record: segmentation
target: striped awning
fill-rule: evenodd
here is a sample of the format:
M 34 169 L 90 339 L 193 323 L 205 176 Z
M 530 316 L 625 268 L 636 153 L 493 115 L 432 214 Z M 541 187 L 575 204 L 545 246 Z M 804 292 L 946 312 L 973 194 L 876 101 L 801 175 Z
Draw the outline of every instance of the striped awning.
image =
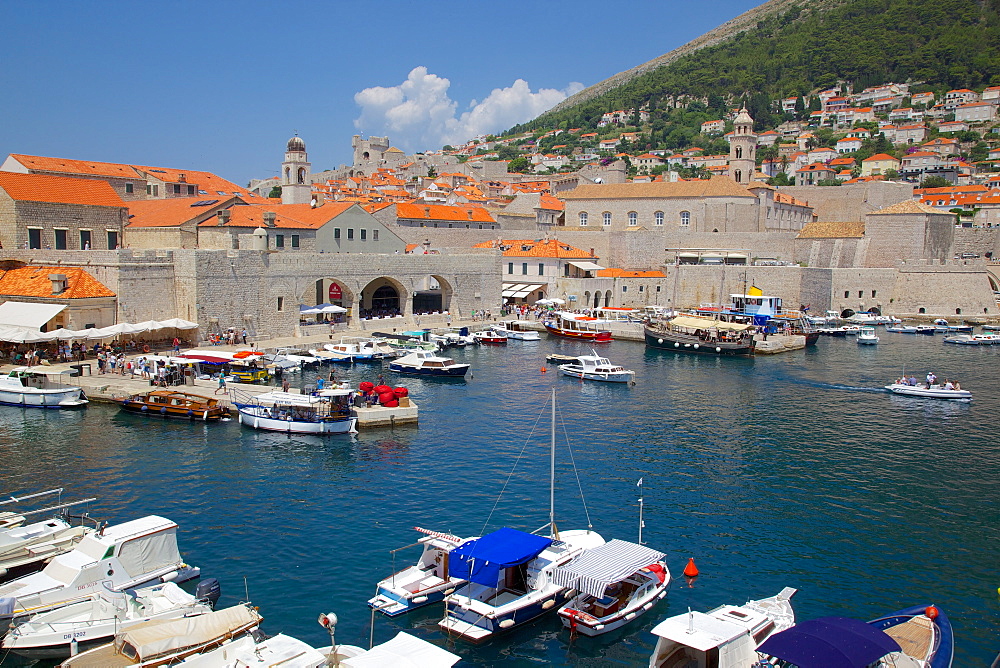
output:
M 536 290 L 547 286 L 547 284 L 533 283 L 502 283 L 502 297 L 515 298 L 524 298 Z
M 665 557 L 664 553 L 627 541 L 614 539 L 598 547 L 587 550 L 578 558 L 565 566 L 555 569 L 552 578 L 554 583 L 563 587 L 572 588 L 596 597 L 603 597 L 608 585 L 622 580 L 644 567 L 651 565 Z

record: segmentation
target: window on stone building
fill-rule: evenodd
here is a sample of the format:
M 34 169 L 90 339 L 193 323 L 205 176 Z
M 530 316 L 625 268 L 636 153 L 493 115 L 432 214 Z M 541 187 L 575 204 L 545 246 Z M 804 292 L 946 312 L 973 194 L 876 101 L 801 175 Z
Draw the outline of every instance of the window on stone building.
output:
M 691 215 L 689 211 L 680 211 L 680 225 L 684 227 L 690 226 L 690 221 Z
M 622 291 L 623 293 L 627 292 L 627 286 L 623 285 L 622 287 Z
M 375 241 L 379 241 L 379 230 L 376 229 L 372 231 L 372 240 Z
M 538 275 L 543 277 L 544 273 L 544 263 L 539 263 L 538 266 Z
M 527 275 L 528 273 L 528 263 L 522 263 L 522 275 Z
M 360 240 L 365 241 L 367 238 L 367 230 L 365 229 L 361 229 L 360 232 Z
M 294 248 L 299 248 L 300 246 L 300 236 L 298 235 L 293 234 L 292 236 L 291 234 L 291 247 Z
M 181 192 L 181 186 L 178 184 L 173 184 L 172 188 L 175 195 L 176 194 L 180 194 Z
M 508 274 L 513 274 L 513 266 L 514 266 L 513 262 L 509 262 L 508 265 Z
M 640 293 L 644 292 L 644 286 L 640 285 L 639 287 L 639 291 Z
M 874 298 L 876 297 L 876 290 L 872 290 L 871 293 L 871 297 Z
M 341 237 L 341 229 L 339 228 L 334 228 L 334 239 L 340 239 Z
M 91 230 L 80 230 L 80 249 L 84 250 L 88 250 L 92 248 Z
M 55 229 L 54 231 L 55 249 L 60 250 L 64 250 L 68 249 L 67 229 Z
M 280 297 L 277 297 L 277 311 L 283 311 L 283 297 L 278 296 Z
M 348 228 L 347 231 L 347 239 L 349 240 L 353 240 L 354 238 L 354 229 L 352 228 Z
M 117 249 L 119 245 L 118 232 L 114 230 L 107 230 L 107 246 L 109 250 Z
M 187 185 L 187 193 L 190 197 L 191 196 L 195 195 L 195 186 L 191 185 Z
M 633 211 L 628 213 L 628 226 L 636 226 L 638 219 L 638 213 Z
M 603 220 L 603 226 L 610 226 L 612 222 L 612 216 L 611 212 L 603 212 L 602 216 Z
M 859 290 L 858 293 L 858 297 L 859 299 L 863 297 L 863 291 Z
M 283 234 L 276 234 L 274 238 L 275 240 L 275 247 L 280 249 L 285 247 L 285 240 Z
M 656 288 L 656 292 L 661 292 L 661 287 L 663 286 L 657 285 Z
M 849 293 L 850 292 L 845 290 L 844 294 L 844 298 L 849 298 Z
M 579 214 L 579 226 L 588 226 L 588 213 L 585 211 L 581 211 Z
M 654 224 L 657 226 L 662 226 L 664 223 L 664 211 L 656 211 L 654 214 Z
M 28 228 L 28 249 L 41 249 L 41 236 L 42 230 L 39 228 Z
M 126 183 L 125 186 L 125 193 L 130 194 L 134 193 L 134 184 L 132 183 Z

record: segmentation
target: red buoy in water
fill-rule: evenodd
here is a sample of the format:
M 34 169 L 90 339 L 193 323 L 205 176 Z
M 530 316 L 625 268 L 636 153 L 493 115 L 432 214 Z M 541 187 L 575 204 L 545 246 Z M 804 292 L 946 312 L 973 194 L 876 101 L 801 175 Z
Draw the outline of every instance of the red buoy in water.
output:
M 542 366 L 540 370 L 542 374 L 543 373 L 546 373 L 547 371 L 546 367 Z
M 699 571 L 694 562 L 693 556 L 687 564 L 684 569 L 683 574 L 688 577 L 696 577 L 699 575 Z
M 924 615 L 931 620 L 935 620 L 939 613 L 938 609 L 933 605 L 926 608 Z

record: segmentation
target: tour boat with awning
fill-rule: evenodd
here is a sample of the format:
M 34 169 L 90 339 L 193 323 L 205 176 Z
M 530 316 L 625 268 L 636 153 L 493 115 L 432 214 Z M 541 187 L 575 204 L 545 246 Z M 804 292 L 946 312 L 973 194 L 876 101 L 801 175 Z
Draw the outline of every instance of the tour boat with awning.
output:
M 663 321 L 652 321 L 643 327 L 646 346 L 679 352 L 715 355 L 752 355 L 755 347 L 754 334 L 754 326 L 749 323 L 730 322 L 725 320 L 697 315 L 684 314 Z
M 337 388 L 308 395 L 275 391 L 254 396 L 232 389 L 233 403 L 237 407 L 239 423 L 256 429 L 289 433 L 326 435 L 333 434 L 355 433 L 357 420 L 352 414 L 351 405 L 355 391 Z
M 542 323 L 549 334 L 565 338 L 595 342 L 608 342 L 613 340 L 611 331 L 605 327 L 606 321 L 594 317 L 574 313 L 557 311 L 550 314 L 547 320 Z
M 416 563 L 394 573 L 378 583 L 376 596 L 368 601 L 370 607 L 388 616 L 395 616 L 423 606 L 442 601 L 444 597 L 466 584 L 466 580 L 455 576 L 451 566 L 451 552 L 468 540 L 450 534 L 414 527 L 415 531 L 426 534 L 410 547 L 420 546 L 424 549 Z M 396 552 L 407 548 L 398 548 L 392 551 L 394 556 Z
M 555 583 L 580 593 L 558 611 L 563 625 L 575 632 L 590 636 L 596 636 L 620 628 L 652 608 L 655 602 L 666 596 L 670 583 L 670 574 L 664 559 L 665 553 L 631 542 L 614 539 L 606 543 L 586 551 L 577 559 L 554 571 L 553 576 Z

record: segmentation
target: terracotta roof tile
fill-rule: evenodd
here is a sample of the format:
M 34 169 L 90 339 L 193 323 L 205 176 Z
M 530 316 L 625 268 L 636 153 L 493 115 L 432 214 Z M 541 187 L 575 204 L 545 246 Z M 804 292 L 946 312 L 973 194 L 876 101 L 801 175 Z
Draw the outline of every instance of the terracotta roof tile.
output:
M 73 178 L 43 174 L 25 174 L 10 172 L 0 172 L 0 186 L 13 200 L 53 203 L 77 204 L 94 206 L 125 207 L 124 202 L 109 184 L 103 180 Z
M 449 221 L 459 222 L 496 223 L 495 219 L 484 208 L 477 206 L 454 206 L 426 204 L 398 203 L 396 207 L 397 219 L 418 220 Z
M 223 227 L 255 228 L 264 226 L 264 212 L 275 212 L 274 227 L 290 229 L 318 229 L 357 204 L 350 202 L 331 202 L 322 206 L 313 208 L 310 204 L 268 204 L 242 205 L 230 207 L 230 220 Z M 199 227 L 219 226 L 217 216 L 199 223 Z
M 595 276 L 601 278 L 607 277 L 616 278 L 664 278 L 667 276 L 661 271 L 637 271 L 625 270 L 617 268 L 606 268 L 596 272 Z
M 173 227 L 202 217 L 207 214 L 214 214 L 219 208 L 227 208 L 238 199 L 233 197 L 222 197 L 208 198 L 203 196 L 196 198 L 177 198 L 144 200 L 129 202 L 129 222 L 127 227 L 132 228 L 159 227 Z M 199 207 L 194 204 L 206 202 Z
M 925 204 L 912 200 L 907 200 L 877 211 L 871 212 L 866 215 L 916 214 L 928 214 L 949 215 L 951 214 L 944 214 L 939 210 Z
M 130 178 L 141 178 L 140 174 L 131 165 L 59 158 L 55 158 L 18 154 L 9 155 L 30 170 L 96 176 Z
M 596 257 L 590 253 L 561 242 L 555 239 L 542 239 L 540 240 L 493 240 L 473 245 L 473 248 L 495 248 L 499 245 L 503 250 L 503 257 L 544 257 L 566 259 L 588 259 Z
M 800 239 L 845 238 L 863 238 L 866 225 L 862 222 L 810 222 L 805 224 L 795 238 Z
M 60 266 L 27 266 L 0 272 L 0 295 L 9 296 L 66 299 L 80 299 L 102 297 L 116 297 L 115 293 L 110 290 L 83 269 Z M 61 274 L 67 276 L 66 289 L 57 295 L 52 293 L 52 283 L 48 278 L 50 274 Z

